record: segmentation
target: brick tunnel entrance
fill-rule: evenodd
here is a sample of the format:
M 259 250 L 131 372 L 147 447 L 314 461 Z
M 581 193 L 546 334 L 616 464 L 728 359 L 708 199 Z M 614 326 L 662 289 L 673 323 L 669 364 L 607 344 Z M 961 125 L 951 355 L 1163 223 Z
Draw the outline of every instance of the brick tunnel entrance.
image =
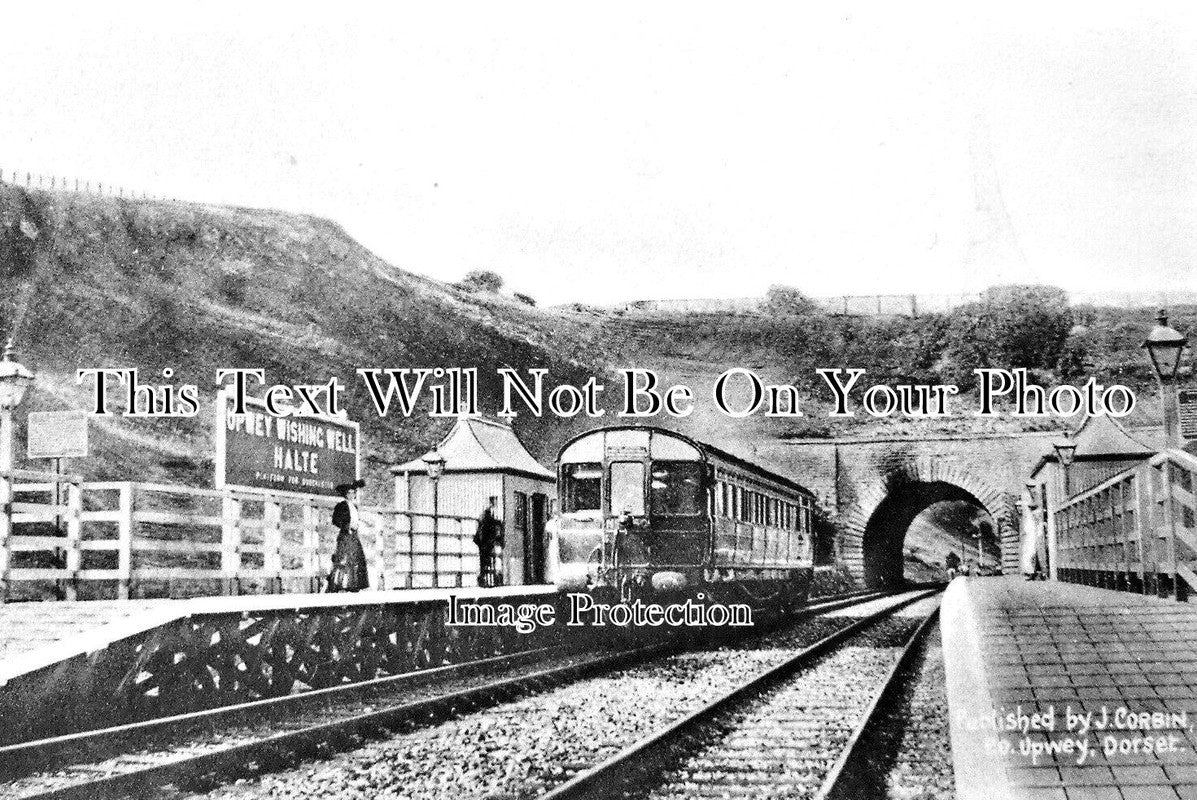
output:
M 889 487 L 889 491 L 869 518 L 861 541 L 865 584 L 870 587 L 890 587 L 900 585 L 907 579 L 905 572 L 912 545 L 907 539 L 913 523 L 934 506 L 939 520 L 938 525 L 919 526 L 921 537 L 929 540 L 917 542 L 925 561 L 932 561 L 936 569 L 941 569 L 947 552 L 955 552 L 966 563 L 977 561 L 967 555 L 976 552 L 976 533 L 980 533 L 990 553 L 997 545 L 994 535 L 995 525 L 985 505 L 967 490 L 945 481 L 905 481 Z M 938 536 L 926 537 L 925 530 L 940 530 Z M 970 524 L 974 519 L 981 520 L 978 524 Z M 927 578 L 922 574 L 911 578 Z M 945 504 L 950 504 L 958 508 L 952 509 Z

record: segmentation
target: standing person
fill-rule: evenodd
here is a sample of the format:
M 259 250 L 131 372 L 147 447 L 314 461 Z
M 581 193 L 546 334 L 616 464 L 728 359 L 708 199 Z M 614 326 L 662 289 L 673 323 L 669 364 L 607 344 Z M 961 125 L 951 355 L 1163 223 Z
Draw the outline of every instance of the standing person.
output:
M 491 496 L 488 501 L 488 505 L 479 517 L 474 542 L 479 547 L 479 562 L 480 570 L 478 582 L 479 586 L 492 586 L 501 585 L 502 579 L 499 570 L 499 563 L 504 541 L 503 522 L 497 510 L 497 496 Z
M 357 504 L 357 490 L 365 486 L 365 480 L 359 479 L 351 483 L 337 485 L 336 490 L 343 498 L 334 508 L 332 522 L 339 530 L 333 561 L 333 567 L 328 579 L 328 592 L 348 591 L 353 592 L 368 588 L 368 573 L 364 550 L 358 535 L 359 515 Z
M 960 567 L 961 561 L 959 556 L 954 551 L 950 551 L 945 560 L 945 567 L 950 579 L 956 577 Z

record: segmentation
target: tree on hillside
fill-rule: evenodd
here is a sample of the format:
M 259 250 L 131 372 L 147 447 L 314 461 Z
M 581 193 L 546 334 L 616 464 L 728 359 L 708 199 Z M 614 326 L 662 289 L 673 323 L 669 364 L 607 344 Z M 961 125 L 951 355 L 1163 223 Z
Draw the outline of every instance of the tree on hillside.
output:
M 793 287 L 775 284 L 769 287 L 766 293 L 765 302 L 765 310 L 776 315 L 787 316 L 804 316 L 820 310 L 817 304 L 798 289 Z
M 1012 285 L 992 288 L 983 293 L 980 302 L 960 307 L 951 314 L 940 371 L 943 376 L 966 388 L 971 388 L 975 381 L 974 369 L 987 367 L 1010 369 L 1022 367 L 1041 376 L 1054 377 L 1061 361 L 1073 322 L 1066 291 L 1057 287 L 1033 285 Z
M 469 291 L 498 293 L 504 285 L 504 280 L 498 273 L 488 270 L 472 270 L 465 275 L 462 280 L 457 283 L 458 287 Z

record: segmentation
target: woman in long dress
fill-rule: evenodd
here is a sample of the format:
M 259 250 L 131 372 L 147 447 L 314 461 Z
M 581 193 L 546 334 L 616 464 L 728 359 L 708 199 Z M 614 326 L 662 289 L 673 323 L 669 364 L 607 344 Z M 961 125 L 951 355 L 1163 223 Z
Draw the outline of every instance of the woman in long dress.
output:
M 333 557 L 333 567 L 328 580 L 328 592 L 348 591 L 352 592 L 368 588 L 368 571 L 363 547 L 358 536 L 359 516 L 357 505 L 357 490 L 366 484 L 360 478 L 352 483 L 338 485 L 336 489 L 344 498 L 334 508 L 332 522 L 339 530 L 336 546 Z

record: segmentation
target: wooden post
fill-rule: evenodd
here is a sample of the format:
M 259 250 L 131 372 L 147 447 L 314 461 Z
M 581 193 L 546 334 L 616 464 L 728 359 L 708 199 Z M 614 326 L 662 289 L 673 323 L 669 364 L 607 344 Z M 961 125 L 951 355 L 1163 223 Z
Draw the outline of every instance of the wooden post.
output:
M 457 587 L 463 587 L 465 583 L 466 568 L 465 564 L 466 548 L 466 539 L 464 533 L 464 525 L 461 519 L 455 520 L 457 548 L 458 554 Z
M 1172 593 L 1173 599 L 1181 599 L 1183 594 L 1179 589 L 1179 583 L 1182 579 L 1177 569 L 1176 515 L 1173 506 L 1173 485 L 1171 472 L 1173 465 L 1170 460 L 1166 459 L 1161 463 L 1161 475 L 1163 486 L 1163 497 L 1165 525 L 1164 534 L 1167 539 L 1167 554 L 1168 564 L 1172 577 Z
M 308 579 L 309 591 L 318 592 L 320 587 L 321 575 L 319 552 L 319 532 L 316 526 L 316 516 L 314 505 L 309 501 L 304 503 L 302 511 L 302 537 L 303 547 L 302 560 L 304 572 Z
M 415 536 L 415 518 L 409 511 L 405 516 L 408 534 L 407 541 L 408 565 L 406 580 L 407 584 L 407 588 L 415 588 L 415 548 L 414 544 Z
M 225 595 L 234 595 L 239 593 L 240 551 L 240 530 L 239 523 L 243 503 L 226 489 L 222 502 L 221 569 Z
M 1153 514 L 1154 510 L 1151 485 L 1151 468 L 1149 464 L 1143 464 L 1135 470 L 1136 526 L 1139 539 L 1139 550 L 1141 566 L 1141 578 L 1143 586 L 1143 594 L 1149 594 L 1149 584 L 1154 580 L 1155 571 L 1154 524 Z M 1153 576 L 1149 580 L 1149 573 Z
M 56 536 L 63 536 L 62 516 L 58 507 L 62 505 L 65 499 L 62 492 L 63 474 L 62 458 L 51 458 L 51 489 L 50 496 L 51 504 L 55 506 L 55 514 L 54 523 Z
M 377 577 L 376 584 L 371 588 L 380 589 L 385 589 L 385 538 L 387 529 L 386 518 L 381 514 L 374 518 L 372 548 L 375 571 Z
M 119 599 L 129 599 L 131 591 L 132 573 L 132 551 L 134 524 L 134 484 L 130 482 L 121 483 L 119 490 L 118 523 L 118 544 L 117 553 L 119 578 L 117 591 Z
M 281 563 L 281 504 L 275 496 L 269 496 L 264 503 L 263 518 L 263 527 L 264 571 L 271 581 L 271 593 L 280 592 L 282 588 Z
M 12 478 L 10 473 L 2 473 L 0 477 L 0 603 L 7 602 L 9 595 L 9 573 L 11 561 L 10 542 L 12 527 Z
M 1137 575 L 1140 582 L 1140 593 L 1144 592 L 1145 570 L 1145 562 L 1146 558 L 1143 543 L 1143 530 L 1141 488 L 1141 469 L 1136 469 L 1132 474 L 1132 478 L 1129 484 L 1125 508 L 1133 513 L 1133 522 L 1128 535 L 1134 537 L 1130 542 L 1129 549 L 1129 557 L 1133 564 L 1137 564 Z
M 79 481 L 73 480 L 67 484 L 66 555 L 66 577 L 65 596 L 67 600 L 78 600 L 78 576 L 81 569 L 81 555 L 82 487 Z

